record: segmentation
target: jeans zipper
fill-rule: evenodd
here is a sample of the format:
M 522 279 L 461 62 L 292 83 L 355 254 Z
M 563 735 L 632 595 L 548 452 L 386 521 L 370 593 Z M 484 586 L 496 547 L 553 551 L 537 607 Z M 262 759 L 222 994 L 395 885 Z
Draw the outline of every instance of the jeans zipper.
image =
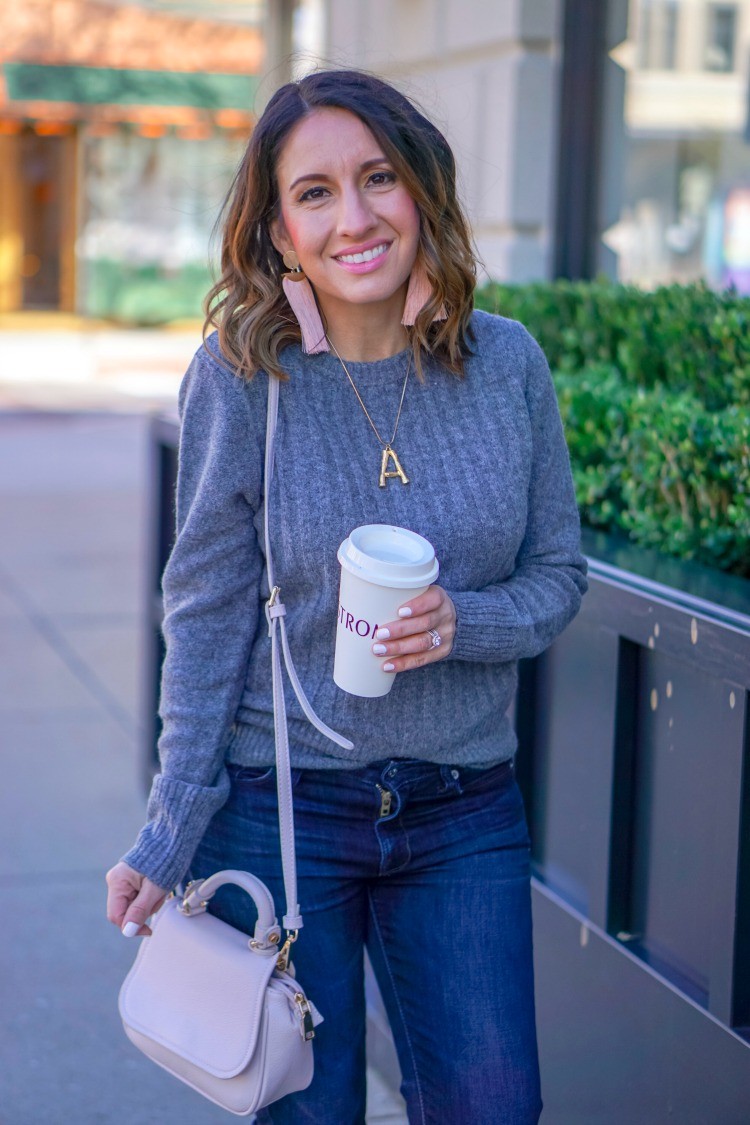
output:
M 380 819 L 390 814 L 392 802 L 392 793 L 378 784 L 376 786 L 381 795 L 381 802 L 379 814 Z

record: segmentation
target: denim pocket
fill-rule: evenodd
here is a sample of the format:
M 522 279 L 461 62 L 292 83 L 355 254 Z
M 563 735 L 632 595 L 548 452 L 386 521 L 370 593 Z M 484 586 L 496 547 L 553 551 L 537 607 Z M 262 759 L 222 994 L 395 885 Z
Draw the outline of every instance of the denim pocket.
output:
M 233 788 L 248 789 L 265 789 L 267 786 L 276 790 L 276 769 L 275 765 L 267 767 L 244 766 L 232 762 L 226 762 L 226 768 Z M 291 773 L 291 779 L 292 787 L 296 787 L 303 772 L 300 768 L 292 768 Z
M 476 792 L 510 783 L 514 778 L 515 772 L 513 759 L 508 759 L 488 768 L 460 767 L 459 772 L 460 785 L 463 792 Z
M 228 762 L 226 768 L 232 784 L 247 785 L 255 785 L 275 779 L 275 766 L 264 767 L 242 766 L 236 763 Z

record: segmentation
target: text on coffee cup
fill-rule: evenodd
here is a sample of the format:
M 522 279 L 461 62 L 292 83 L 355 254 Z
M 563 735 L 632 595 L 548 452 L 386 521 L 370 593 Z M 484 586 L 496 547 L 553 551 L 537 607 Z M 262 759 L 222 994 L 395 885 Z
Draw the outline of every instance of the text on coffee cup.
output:
M 363 638 L 371 636 L 374 636 L 379 626 L 378 624 L 371 625 L 366 619 L 362 618 L 357 619 L 340 604 L 339 606 L 338 621 L 345 628 Z

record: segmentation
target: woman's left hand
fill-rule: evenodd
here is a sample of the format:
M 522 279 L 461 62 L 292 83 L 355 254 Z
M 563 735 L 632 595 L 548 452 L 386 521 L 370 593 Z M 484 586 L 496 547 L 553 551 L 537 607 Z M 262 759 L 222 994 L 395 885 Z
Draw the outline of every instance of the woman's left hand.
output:
M 408 608 L 412 612 L 378 629 L 372 651 L 384 662 L 382 666 L 384 671 L 395 673 L 424 666 L 449 656 L 455 635 L 456 615 L 455 607 L 451 599 L 441 587 L 433 585 L 421 595 L 403 604 L 399 611 Z M 440 638 L 440 644 L 435 646 L 428 630 L 436 630 Z

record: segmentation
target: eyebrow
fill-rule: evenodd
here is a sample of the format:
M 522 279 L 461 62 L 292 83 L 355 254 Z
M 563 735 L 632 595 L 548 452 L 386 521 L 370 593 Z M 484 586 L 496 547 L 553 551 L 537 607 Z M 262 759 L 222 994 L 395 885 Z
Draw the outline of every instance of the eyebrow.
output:
M 288 190 L 291 191 L 299 184 L 306 181 L 329 181 L 330 177 L 326 174 L 321 172 L 315 172 L 306 174 L 297 178 L 290 186 Z M 386 156 L 380 156 L 364 162 L 360 166 L 359 171 L 365 171 L 374 166 L 388 163 L 389 167 L 391 163 Z

